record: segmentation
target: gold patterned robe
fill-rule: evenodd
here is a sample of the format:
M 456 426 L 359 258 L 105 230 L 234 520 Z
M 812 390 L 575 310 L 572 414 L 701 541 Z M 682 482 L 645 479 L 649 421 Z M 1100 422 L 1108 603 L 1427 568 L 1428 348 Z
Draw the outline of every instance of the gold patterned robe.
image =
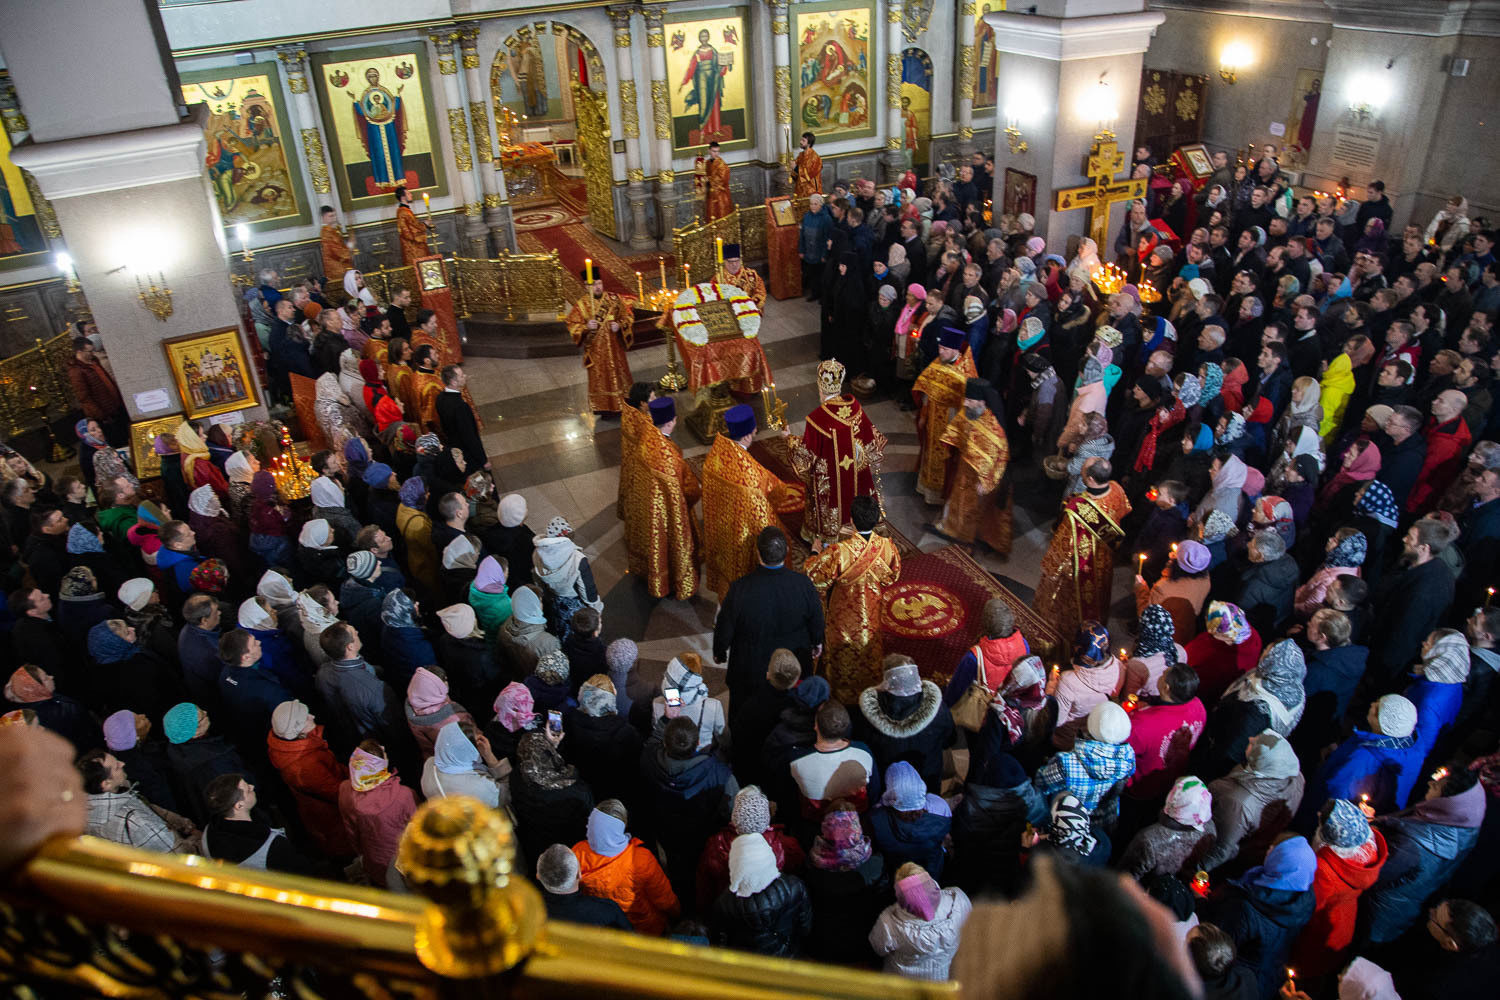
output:
M 1107 621 L 1112 595 L 1113 571 L 1113 549 L 1124 536 L 1120 524 L 1133 508 L 1119 483 L 1111 482 L 1106 493 L 1095 495 L 1085 491 L 1067 498 L 1063 504 L 1062 514 L 1041 565 L 1041 578 L 1032 609 L 1062 637 L 1073 636 L 1083 621 L 1090 620 Z
M 374 360 L 383 365 L 387 364 L 389 355 L 389 340 L 370 337 L 362 349 L 362 359 Z
M 625 353 L 633 343 L 633 300 L 608 292 L 596 298 L 586 297 L 573 304 L 566 321 L 567 329 L 575 344 L 584 343 L 584 365 L 588 374 L 588 393 L 590 410 L 597 412 L 621 412 L 633 380 Z M 610 322 L 617 322 L 621 328 L 617 332 L 609 330 Z M 590 330 L 587 325 L 591 319 L 597 321 L 598 329 Z
M 419 259 L 430 255 L 427 243 L 427 228 L 417 217 L 409 205 L 399 205 L 396 214 L 397 231 L 404 265 L 411 266 Z
M 793 465 L 805 487 L 807 508 L 802 530 L 803 539 L 821 538 L 830 542 L 838 538 L 843 527 L 850 523 L 853 498 L 870 494 L 883 508 L 878 477 L 878 469 L 887 440 L 873 425 L 857 400 L 850 394 L 828 398 L 807 417 L 802 439 L 788 438 Z
M 626 507 L 626 497 L 630 495 L 638 464 L 637 448 L 646 431 L 656 430 L 648 411 L 644 406 L 637 408 L 626 406 L 621 411 L 620 437 L 621 451 L 619 488 L 617 498 L 617 516 L 624 520 Z
M 406 364 L 388 364 L 385 369 L 385 380 L 390 392 L 391 398 L 402 406 L 406 420 L 410 421 L 415 419 L 416 413 L 408 403 L 408 398 L 410 391 L 412 369 Z
M 742 264 L 739 271 L 732 275 L 725 272 L 724 281 L 741 289 L 752 298 L 758 308 L 763 308 L 767 297 L 767 290 L 764 281 L 757 271 Z
M 696 593 L 699 558 L 696 543 L 696 527 L 691 509 L 702 493 L 699 481 L 676 444 L 648 421 L 638 432 L 630 460 L 622 465 L 622 484 L 626 483 L 625 468 L 631 468 L 628 491 L 623 498 L 625 533 L 629 571 L 644 578 L 652 598 L 672 596 L 679 600 L 688 600 Z
M 705 554 L 707 565 L 707 584 L 723 601 L 731 583 L 758 566 L 755 541 L 761 530 L 769 526 L 785 527 L 779 515 L 799 513 L 805 504 L 801 484 L 786 484 L 762 466 L 746 450 L 721 433 L 716 438 L 703 464 L 702 479 Z
M 799 198 L 804 198 L 821 191 L 821 181 L 822 161 L 820 155 L 810 148 L 799 151 L 793 169 L 794 195 Z
M 436 409 L 436 400 L 444 389 L 441 378 L 436 372 L 426 372 L 420 369 L 413 369 L 405 384 L 407 394 L 404 401 L 408 419 L 420 424 L 420 432 L 431 432 L 441 434 L 441 425 Z
M 978 418 L 972 418 L 962 409 L 948 427 L 941 440 L 952 456 L 945 506 L 936 527 L 939 532 L 965 544 L 971 544 L 978 538 L 1002 555 L 1009 553 L 1011 545 L 1011 516 L 1009 500 L 1001 507 L 996 492 L 1004 479 L 1009 459 L 1007 436 L 993 413 L 987 409 Z
M 825 605 L 826 635 L 821 669 L 833 688 L 833 697 L 846 704 L 853 703 L 863 689 L 881 681 L 883 652 L 880 624 L 880 604 L 883 590 L 897 583 L 901 572 L 900 554 L 891 539 L 873 533 L 867 538 L 851 531 L 842 539 L 808 558 L 802 569 L 819 590 Z
M 979 377 L 968 347 L 952 365 L 939 360 L 928 365 L 913 384 L 912 395 L 920 407 L 917 417 L 919 448 L 917 489 L 928 504 L 940 504 L 945 493 L 947 469 L 947 451 L 941 441 L 956 412 L 962 409 L 967 380 Z
M 349 248 L 342 230 L 337 225 L 326 225 L 321 228 L 320 241 L 325 285 L 329 288 L 342 288 L 344 273 L 354 267 L 352 252 Z
M 723 159 L 716 157 L 708 157 L 704 166 L 706 191 L 705 200 L 705 212 L 707 220 L 710 221 L 730 215 L 735 209 L 730 189 L 730 167 Z

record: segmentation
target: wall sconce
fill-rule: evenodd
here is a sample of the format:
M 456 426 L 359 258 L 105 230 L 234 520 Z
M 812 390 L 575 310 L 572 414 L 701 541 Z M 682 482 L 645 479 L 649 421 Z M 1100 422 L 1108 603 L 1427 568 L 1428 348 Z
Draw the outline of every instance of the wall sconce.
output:
M 1028 144 L 1022 140 L 1022 134 L 1017 126 L 1013 123 L 1007 125 L 1003 131 L 1006 136 L 1010 153 L 1017 155 L 1028 152 Z
M 1241 42 L 1231 42 L 1222 50 L 1220 58 L 1219 75 L 1224 82 L 1233 86 L 1237 81 L 1237 72 L 1252 62 L 1252 54 L 1248 46 Z
M 235 234 L 241 243 L 242 249 L 242 258 L 245 263 L 250 263 L 253 259 L 253 253 L 248 246 L 248 239 L 250 234 L 250 230 L 248 225 L 242 222 L 237 224 L 235 228 Z
M 159 273 L 161 283 L 159 287 L 154 279 L 148 279 L 149 287 L 143 287 L 139 274 L 136 278 L 139 300 L 146 309 L 160 321 L 165 322 L 173 311 L 171 289 L 167 286 L 164 275 Z
M 1099 140 L 1115 139 L 1113 129 L 1119 118 L 1118 103 L 1110 85 L 1106 82 L 1102 73 L 1100 78 L 1094 87 L 1087 89 L 1080 94 L 1076 110 L 1078 118 L 1084 121 L 1092 120 L 1097 122 L 1097 132 L 1095 138 Z
M 1361 124 L 1366 124 L 1378 117 L 1379 112 L 1391 96 L 1391 82 L 1388 76 L 1375 72 L 1356 73 L 1351 79 L 1349 93 L 1349 109 L 1354 118 Z M 1386 68 L 1391 69 L 1389 63 Z
M 56 267 L 65 279 L 65 291 L 70 294 L 75 294 L 81 291 L 73 261 L 70 254 L 66 252 L 58 252 L 55 256 Z

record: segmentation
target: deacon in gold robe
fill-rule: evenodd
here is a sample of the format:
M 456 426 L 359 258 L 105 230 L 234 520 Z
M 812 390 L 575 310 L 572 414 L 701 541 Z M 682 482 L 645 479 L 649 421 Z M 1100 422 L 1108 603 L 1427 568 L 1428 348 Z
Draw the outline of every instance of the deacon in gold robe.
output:
M 940 333 L 938 359 L 927 366 L 913 384 L 912 395 L 919 408 L 917 419 L 919 445 L 917 489 L 927 503 L 935 505 L 943 502 L 947 480 L 948 453 L 942 439 L 955 415 L 962 407 L 968 380 L 978 376 L 967 345 L 967 334 L 958 328 L 948 327 Z
M 387 362 L 392 331 L 390 320 L 382 315 L 376 320 L 366 319 L 363 325 L 369 338 L 361 349 L 361 359 L 374 360 L 383 364 Z
M 786 531 L 780 515 L 793 515 L 803 511 L 804 499 L 801 485 L 784 483 L 747 453 L 757 428 L 753 408 L 741 403 L 724 412 L 726 432 L 717 436 L 703 464 L 702 481 L 704 527 L 704 549 L 707 565 L 707 585 L 723 600 L 732 582 L 754 569 L 757 564 L 755 541 L 761 530 L 772 525 Z
M 793 466 L 805 486 L 807 508 L 802 530 L 803 539 L 810 541 L 817 538 L 830 542 L 838 538 L 843 527 L 849 523 L 854 499 L 869 494 L 881 507 L 878 470 L 886 440 L 872 424 L 856 398 L 842 391 L 846 368 L 835 359 L 818 364 L 817 381 L 822 403 L 808 415 L 800 442 L 788 434 Z
M 652 429 L 648 409 L 649 402 L 657 398 L 656 384 L 648 382 L 636 382 L 632 386 L 624 407 L 621 411 L 620 442 L 620 479 L 617 500 L 617 516 L 624 520 L 626 499 L 631 492 L 638 457 L 636 449 L 645 432 Z
M 815 137 L 812 132 L 804 132 L 799 142 L 800 150 L 796 158 L 793 169 L 794 195 L 799 198 L 805 198 L 813 194 L 821 192 L 821 181 L 822 161 L 820 155 L 814 151 Z
M 649 595 L 655 598 L 671 596 L 686 601 L 696 593 L 698 569 L 696 529 L 691 509 L 701 496 L 700 482 L 670 437 L 677 419 L 674 399 L 665 396 L 649 402 L 649 423 L 639 430 L 634 451 L 626 464 L 633 466 L 624 514 L 625 534 L 629 571 L 645 579 Z
M 441 425 L 436 409 L 436 402 L 444 387 L 437 370 L 438 358 L 437 348 L 432 343 L 424 343 L 413 353 L 411 374 L 404 380 L 404 390 L 406 394 L 402 400 L 408 419 L 419 424 L 421 431 L 441 434 Z
M 1000 555 L 1008 556 L 1012 541 L 1009 493 L 1007 489 L 1003 507 L 997 492 L 1003 484 L 1009 461 L 1007 436 L 994 411 L 1000 405 L 991 383 L 983 379 L 970 379 L 967 384 L 964 406 L 949 425 L 940 441 L 950 453 L 950 469 L 946 484 L 947 496 L 942 515 L 935 526 L 938 532 L 961 543 L 971 545 L 977 540 L 982 541 Z
M 834 698 L 851 705 L 865 688 L 879 682 L 882 675 L 883 649 L 880 622 L 880 605 L 883 591 L 897 582 L 901 572 L 900 554 L 891 539 L 872 533 L 882 514 L 874 497 L 861 494 L 852 501 L 853 530 L 827 548 L 818 543 L 802 569 L 823 596 L 827 629 L 821 671 L 831 684 Z
M 397 207 L 396 220 L 403 264 L 411 267 L 418 259 L 431 255 L 427 242 L 428 226 L 417 218 L 411 206 L 412 196 L 403 185 L 396 188 Z
M 763 309 L 767 296 L 767 290 L 763 279 L 754 269 L 743 267 L 740 244 L 724 244 L 724 261 L 725 282 L 741 289 L 754 301 L 757 307 Z
M 408 340 L 400 337 L 393 337 L 388 344 L 387 357 L 385 364 L 385 379 L 392 399 L 402 406 L 407 420 L 414 420 L 415 412 L 409 408 L 407 402 L 412 371 L 411 362 L 414 352 Z
M 730 180 L 731 174 L 729 166 L 721 157 L 718 143 L 714 142 L 709 144 L 709 154 L 704 164 L 705 178 L 705 218 L 710 221 L 730 215 L 735 209 L 730 189 Z
M 1124 490 L 1111 480 L 1112 467 L 1108 459 L 1094 458 L 1084 465 L 1083 490 L 1064 500 L 1061 516 L 1041 565 L 1041 578 L 1032 609 L 1061 636 L 1074 635 L 1083 621 L 1106 621 L 1112 601 L 1113 549 L 1124 536 L 1121 524 L 1132 508 Z
M 588 374 L 588 394 L 590 410 L 601 413 L 620 413 L 633 381 L 625 351 L 633 344 L 634 300 L 605 292 L 601 274 L 595 271 L 593 284 L 586 289 L 585 297 L 573 305 L 565 323 L 574 343 L 583 345 L 584 366 Z
M 320 240 L 325 283 L 330 287 L 342 286 L 344 273 L 354 268 L 353 255 L 349 241 L 338 224 L 335 210 L 330 206 L 324 206 L 321 211 L 322 222 Z

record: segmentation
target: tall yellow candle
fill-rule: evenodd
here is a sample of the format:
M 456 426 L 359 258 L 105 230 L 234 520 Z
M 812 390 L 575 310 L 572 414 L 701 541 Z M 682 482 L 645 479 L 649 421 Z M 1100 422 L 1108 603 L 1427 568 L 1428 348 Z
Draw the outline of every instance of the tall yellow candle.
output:
M 659 256 L 659 263 L 661 287 L 664 291 L 667 287 L 667 274 L 665 264 L 664 257 Z
M 690 264 L 686 263 L 682 264 L 685 288 L 691 286 L 690 268 Z
M 645 297 L 644 295 L 643 276 L 641 271 L 635 271 L 638 284 L 638 301 L 644 301 Z
M 716 260 L 718 264 L 722 265 L 724 261 L 723 245 L 723 241 L 722 237 L 716 237 Z
M 585 258 L 585 267 L 586 283 L 591 287 L 594 282 L 593 269 L 591 258 Z

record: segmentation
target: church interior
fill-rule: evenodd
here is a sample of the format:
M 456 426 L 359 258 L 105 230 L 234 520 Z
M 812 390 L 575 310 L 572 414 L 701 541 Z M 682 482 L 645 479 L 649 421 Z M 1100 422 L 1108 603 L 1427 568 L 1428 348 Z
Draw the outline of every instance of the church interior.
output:
M 715 448 L 754 420 L 747 454 L 804 505 L 787 516 L 788 566 L 810 565 L 851 521 L 836 505 L 830 533 L 801 461 L 806 419 L 829 399 L 850 399 L 881 443 L 858 452 L 901 569 L 881 590 L 875 631 L 941 688 L 976 638 L 987 602 L 1002 601 L 1048 669 L 1068 656 L 1079 623 L 1042 600 L 1066 479 L 1012 432 L 1002 531 L 956 529 L 947 497 L 930 489 L 930 420 L 901 374 L 908 347 L 868 352 L 868 326 L 901 220 L 931 221 L 940 182 L 974 185 L 979 238 L 1070 265 L 1088 239 L 1112 262 L 1137 198 L 1165 206 L 1156 238 L 1181 250 L 1205 208 L 1197 192 L 1271 155 L 1292 192 L 1357 207 L 1371 183 L 1383 183 L 1392 231 L 1427 223 L 1459 197 L 1472 220 L 1500 214 L 1495 110 L 1500 104 L 1500 4 L 1484 0 L 1011 0 L 661 0 L 325 0 L 0 0 L 0 422 L 8 448 L 53 482 L 80 475 L 78 423 L 95 418 L 68 372 L 83 335 L 119 393 L 108 449 L 163 509 L 176 499 L 162 461 L 191 439 L 256 450 L 286 505 L 303 516 L 316 452 L 350 454 L 324 389 L 365 412 L 366 462 L 382 450 L 360 360 L 396 363 L 379 340 L 395 331 L 468 376 L 463 388 L 496 498 L 520 493 L 531 529 L 562 523 L 591 570 L 602 643 L 634 642 L 640 689 L 654 695 L 688 653 L 698 657 L 708 697 L 731 701 L 717 619 L 725 600 L 705 505 L 690 582 L 642 573 L 622 474 L 656 411 L 633 386 L 675 403 L 669 439 L 708 500 Z M 789 962 L 546 921 L 509 821 L 470 805 L 417 814 L 400 849 L 422 859 L 404 894 L 230 868 L 184 855 L 172 863 L 100 841 L 56 838 L 24 866 L 28 896 L 4 892 L 13 945 L 0 949 L 0 978 L 13 986 L 136 996 L 433 996 L 501 988 L 533 995 L 938 997 L 981 990 L 975 982 L 926 980 L 809 961 Z M 849 320 L 850 285 L 827 273 L 871 255 L 809 260 L 808 198 L 870 206 L 864 218 L 892 226 Z M 1134 557 L 1116 554 L 1103 624 L 1125 636 L 1137 619 Z M 1101 302 L 1129 283 L 1153 320 L 1170 306 L 1141 265 L 1089 273 Z M 315 367 L 286 373 L 280 299 L 306 320 Z M 319 316 L 350 335 L 353 360 L 318 379 Z M 399 426 L 430 438 L 442 425 L 424 397 Z M 250 598 L 268 560 L 252 555 L 226 594 Z M 878 661 L 844 680 L 849 702 L 880 679 Z M 1018 336 L 1016 311 L 995 309 L 996 338 Z M 949 752 L 943 781 L 962 781 L 969 754 Z M 221 981 L 187 970 L 203 955 Z M 743 570 L 756 560 L 740 530 Z

